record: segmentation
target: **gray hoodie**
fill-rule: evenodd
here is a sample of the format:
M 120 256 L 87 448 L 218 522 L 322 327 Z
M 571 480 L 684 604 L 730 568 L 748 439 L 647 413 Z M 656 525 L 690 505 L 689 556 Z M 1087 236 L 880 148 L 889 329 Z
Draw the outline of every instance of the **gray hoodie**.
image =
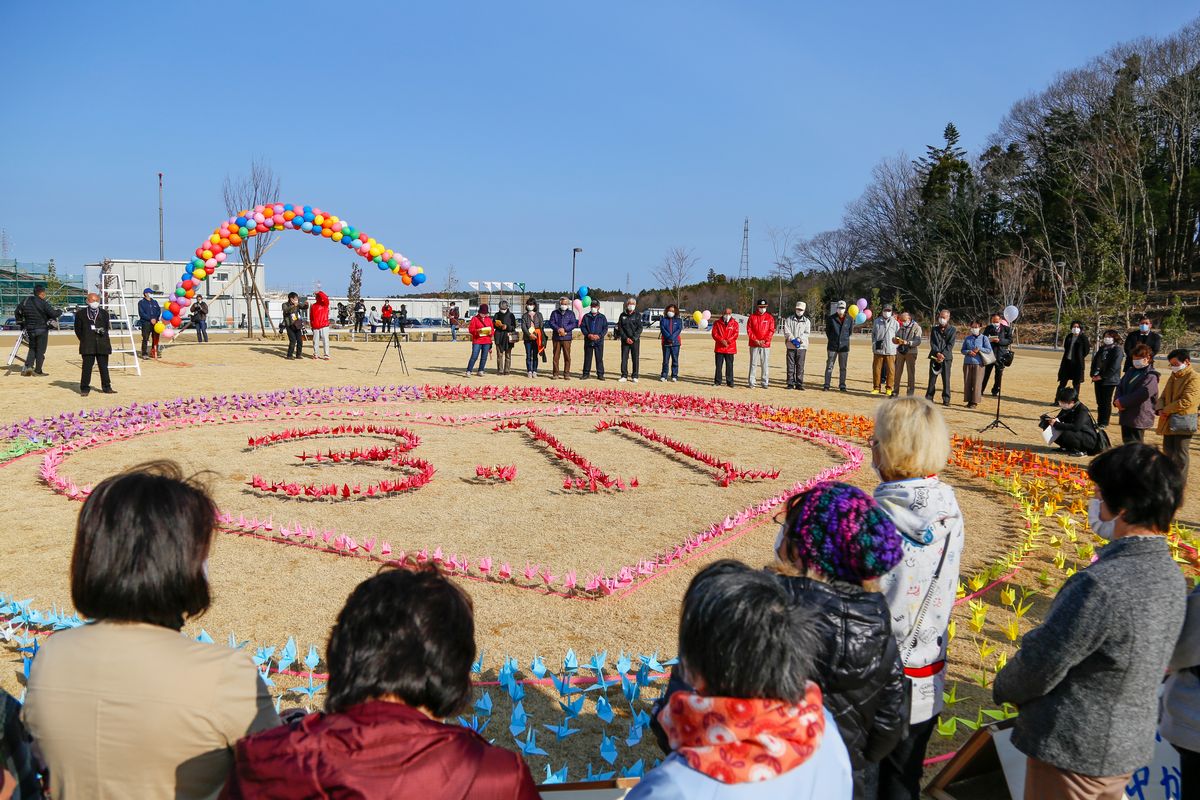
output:
M 875 489 L 874 498 L 893 521 L 902 537 L 903 560 L 881 579 L 881 588 L 891 610 L 893 631 L 907 671 L 945 662 L 948 642 L 947 629 L 956 595 L 964 536 L 963 517 L 952 488 L 934 476 L 881 483 Z M 915 724 L 931 718 L 942 710 L 946 668 L 928 677 L 910 677 L 913 691 L 910 721 Z M 932 582 L 944 549 L 945 555 L 936 585 Z M 928 593 L 928 604 L 918 626 L 917 617 Z M 914 626 L 917 642 L 913 646 Z

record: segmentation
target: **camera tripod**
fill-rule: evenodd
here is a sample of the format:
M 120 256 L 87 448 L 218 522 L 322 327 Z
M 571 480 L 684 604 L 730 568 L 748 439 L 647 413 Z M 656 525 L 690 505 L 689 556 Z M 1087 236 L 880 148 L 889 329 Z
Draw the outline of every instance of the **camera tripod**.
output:
M 1001 427 L 1015 435 L 1017 433 L 1000 418 L 1001 395 L 998 391 L 996 395 L 997 400 L 995 417 L 993 421 L 979 431 L 981 433 Z
M 386 346 L 376 371 L 376 376 L 378 376 L 389 349 L 395 347 L 401 367 L 407 377 L 410 374 L 407 365 L 404 353 L 396 331 L 392 331 L 391 336 Z

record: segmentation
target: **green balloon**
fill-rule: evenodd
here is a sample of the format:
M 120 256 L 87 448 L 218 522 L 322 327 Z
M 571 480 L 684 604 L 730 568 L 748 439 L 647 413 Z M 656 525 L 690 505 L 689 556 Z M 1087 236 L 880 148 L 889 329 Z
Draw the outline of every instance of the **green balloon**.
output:
M 585 295 L 581 300 L 582 307 L 586 308 L 591 306 L 592 301 L 590 297 Z

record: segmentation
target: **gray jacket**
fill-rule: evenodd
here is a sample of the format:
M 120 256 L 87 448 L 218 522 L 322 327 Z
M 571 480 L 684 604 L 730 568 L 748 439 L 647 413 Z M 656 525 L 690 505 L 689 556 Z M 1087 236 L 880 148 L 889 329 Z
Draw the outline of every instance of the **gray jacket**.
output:
M 1186 619 L 1182 633 L 1175 647 L 1169 666 L 1172 673 L 1165 683 L 1162 699 L 1160 731 L 1163 737 L 1177 747 L 1195 752 L 1200 750 L 1200 653 L 1200 589 L 1196 589 L 1188 596 Z
M 872 352 L 879 355 L 894 356 L 897 352 L 897 345 L 893 340 L 899 333 L 899 324 L 895 317 L 883 318 L 881 314 L 874 319 L 872 329 Z
M 1101 548 L 1096 562 L 1066 580 L 1053 602 L 1042 625 L 1025 635 L 1020 650 L 994 679 L 994 700 L 1016 704 L 1020 710 L 1012 742 L 1024 754 L 1061 768 L 1096 777 L 1122 775 L 1149 763 L 1153 756 L 1157 718 L 1157 691 L 1184 623 L 1186 582 L 1162 536 L 1123 537 Z
M 793 314 L 784 319 L 783 327 L 786 350 L 798 349 L 807 350 L 809 345 L 809 338 L 811 331 L 811 321 L 806 317 Z M 793 343 L 799 341 L 799 345 Z

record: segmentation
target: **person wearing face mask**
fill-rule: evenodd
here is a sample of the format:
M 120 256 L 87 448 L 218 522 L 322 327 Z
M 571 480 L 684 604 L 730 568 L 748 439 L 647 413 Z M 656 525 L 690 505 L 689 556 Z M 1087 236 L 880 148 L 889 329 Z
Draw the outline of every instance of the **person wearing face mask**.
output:
M 757 302 L 755 311 L 747 321 L 746 325 L 750 354 L 750 364 L 748 378 L 748 385 L 751 389 L 756 388 L 756 370 L 761 378 L 762 389 L 769 388 L 770 347 L 777 325 L 775 318 L 768 312 L 768 302 L 763 298 Z
M 630 380 L 634 383 L 638 383 L 640 356 L 640 341 L 644 323 L 641 314 L 636 311 L 636 298 L 628 297 L 625 302 L 624 309 L 620 315 L 613 336 L 621 341 L 621 375 L 619 382 Z M 632 368 L 629 367 L 632 360 Z
M 943 706 L 947 669 L 948 628 L 958 585 L 964 538 L 964 518 L 952 487 L 938 478 L 951 453 L 950 431 L 939 408 L 923 398 L 901 397 L 876 406 L 873 435 L 869 441 L 872 467 L 881 480 L 872 495 L 901 535 L 902 559 L 880 578 L 879 590 L 884 594 L 890 611 L 892 632 L 898 646 L 910 692 L 909 727 L 906 736 L 880 763 L 879 798 L 919 798 L 926 749 Z
M 608 321 L 606 317 L 601 311 L 597 302 L 593 300 L 592 304 L 586 310 L 580 323 L 580 328 L 583 334 L 584 359 L 582 374 L 582 378 L 586 379 L 590 376 L 593 359 L 595 363 L 597 379 L 603 382 L 604 378 L 603 352 L 605 339 L 608 329 Z
M 1192 437 L 1197 432 L 1197 412 L 1200 405 L 1200 378 L 1191 367 L 1189 351 L 1181 348 L 1172 351 L 1167 355 L 1171 373 L 1156 404 L 1156 412 L 1158 416 L 1157 431 L 1163 438 L 1163 452 L 1179 465 L 1186 486 L 1190 463 L 1189 451 Z
M 713 322 L 711 335 L 714 340 L 715 364 L 715 371 L 713 385 L 718 386 L 724 381 L 729 388 L 734 386 L 733 368 L 734 356 L 737 351 L 737 340 L 739 333 L 739 324 L 733 317 L 731 308 L 725 308 L 721 317 Z
M 209 340 L 207 332 L 207 318 L 209 311 L 209 307 L 202 295 L 196 294 L 189 309 L 189 315 L 192 326 L 196 329 L 197 341 L 200 343 L 207 343 Z
M 1116 387 L 1120 380 L 1123 356 L 1118 340 L 1118 333 L 1111 329 L 1103 332 L 1101 344 L 1092 358 L 1089 374 L 1095 391 L 1097 410 L 1097 425 L 1101 428 L 1107 427 L 1110 421 Z
M 793 315 L 788 316 L 783 322 L 785 344 L 787 389 L 804 390 L 804 374 L 806 357 L 811 329 L 811 321 L 805 316 L 806 302 L 796 301 Z
M 579 321 L 567 297 L 561 297 L 555 310 L 551 312 L 549 323 L 552 333 L 553 364 L 552 379 L 559 378 L 560 356 L 563 363 L 562 376 L 563 380 L 569 380 L 571 368 L 571 352 L 574 331 L 578 327 Z
M 999 396 L 1001 391 L 1002 377 L 1008 361 L 1011 357 L 1010 349 L 1013 340 L 1011 330 L 999 312 L 991 314 L 990 323 L 983 331 L 990 343 L 996 359 L 993 363 L 985 365 L 983 374 L 982 391 L 986 392 L 993 373 L 995 377 L 991 392 L 993 397 Z
M 873 384 L 872 395 L 882 394 L 888 395 L 892 394 L 895 375 L 895 359 L 897 352 L 896 338 L 899 331 L 899 322 L 893 317 L 894 309 L 890 303 L 883 307 L 882 313 L 872 321 L 872 370 Z
M 1148 316 L 1144 316 L 1140 319 L 1138 327 L 1127 334 L 1124 343 L 1125 358 L 1124 371 L 1132 369 L 1132 349 L 1141 343 L 1147 345 L 1152 350 L 1151 363 L 1161 350 L 1161 335 L 1156 331 L 1152 330 L 1152 321 Z
M 1090 349 L 1090 343 L 1087 335 L 1083 332 L 1081 323 L 1077 320 L 1071 322 L 1070 331 L 1063 344 L 1063 353 L 1058 372 L 1058 389 L 1060 390 L 1069 384 L 1078 392 L 1082 383 L 1087 359 Z
M 940 376 L 942 384 L 941 398 L 943 406 L 949 406 L 951 399 L 951 372 L 957 329 L 950 324 L 950 313 L 948 309 L 940 309 L 936 317 L 937 323 L 931 330 L 929 339 L 930 345 L 928 380 L 926 395 L 926 399 L 932 401 L 934 398 L 937 382 Z
M 1083 403 L 1078 401 L 1078 393 L 1068 386 L 1058 390 L 1056 401 L 1060 410 L 1056 416 L 1042 415 L 1038 425 L 1043 431 L 1051 429 L 1049 443 L 1057 445 L 1060 450 L 1073 457 L 1100 452 L 1100 439 L 1094 422 L 1089 411 Z
M 405 304 L 401 304 L 394 318 L 394 324 L 400 336 L 406 337 L 406 328 L 408 324 L 408 312 Z
M 850 348 L 850 340 L 853 330 L 853 318 L 847 314 L 847 305 L 845 301 L 837 301 L 834 312 L 827 317 L 825 326 L 827 343 L 827 361 L 825 370 L 823 390 L 830 390 L 833 367 L 836 360 L 839 366 L 839 391 L 847 391 L 846 380 L 848 359 Z
M 500 300 L 498 306 L 498 311 L 493 317 L 493 322 L 495 329 L 494 342 L 496 350 L 496 369 L 498 375 L 506 375 L 510 373 L 512 351 L 519 336 L 516 318 L 509 308 L 508 300 Z
M 524 312 L 521 319 L 521 331 L 525 348 L 527 377 L 536 379 L 537 375 L 539 357 L 544 362 L 546 358 L 544 351 L 545 347 L 544 327 L 546 322 L 538 309 L 538 305 L 535 299 L 531 297 L 526 300 Z
M 1132 368 L 1122 376 L 1116 388 L 1114 404 L 1117 409 L 1123 443 L 1143 442 L 1145 431 L 1155 426 L 1155 406 L 1158 396 L 1160 375 L 1153 368 L 1151 361 L 1153 353 L 1148 345 L 1142 344 L 1134 347 L 1132 351 Z
M 968 335 L 964 338 L 961 348 L 964 359 L 963 369 L 964 377 L 964 398 L 967 408 L 976 408 L 982 397 L 982 381 L 984 364 L 989 361 L 994 363 L 995 357 L 988 337 L 983 334 L 982 320 L 976 319 L 971 322 Z
M 477 314 L 469 320 L 468 331 L 472 344 L 472 348 L 465 374 L 470 377 L 478 359 L 478 371 L 474 373 L 478 376 L 482 376 L 486 368 L 487 359 L 493 345 L 495 328 L 487 304 L 480 304 Z
M 994 678 L 994 701 L 1020 707 L 1011 743 L 1027 757 L 1024 791 L 1025 798 L 1120 798 L 1132 773 L 1153 760 L 1159 709 L 1158 692 L 1185 621 L 1187 583 L 1164 537 L 1184 498 L 1183 480 L 1176 465 L 1153 448 L 1142 444 L 1129 444 L 1105 452 L 1092 461 L 1086 470 L 1097 491 L 1088 509 L 1091 531 L 1112 542 L 1099 549 L 1096 561 L 1074 573 L 1060 588 L 1040 626 L 1025 634 L 1020 649 Z
M 79 352 L 82 357 L 82 368 L 80 384 L 80 392 L 82 396 L 88 396 L 91 390 L 90 383 L 93 365 L 98 368 L 101 380 L 102 392 L 108 394 L 116 393 L 112 387 L 108 367 L 109 356 L 112 352 L 112 344 L 109 336 L 110 326 L 109 312 L 100 306 L 100 297 L 94 292 L 88 294 L 86 307 L 78 309 L 75 316 L 74 332 L 79 342 Z
M 896 362 L 896 375 L 892 397 L 898 397 L 902 379 L 907 373 L 907 395 L 911 396 L 915 393 L 916 366 L 918 362 L 918 350 L 922 341 L 923 333 L 920 325 L 913 320 L 910 312 L 904 311 L 899 314 L 899 327 L 896 335 L 893 339 L 897 349 Z
M 678 307 L 674 304 L 669 304 L 666 309 L 664 315 L 660 320 L 660 338 L 663 356 L 660 380 L 664 382 L 669 379 L 673 382 L 677 381 L 682 328 L 682 322 L 678 317 Z

